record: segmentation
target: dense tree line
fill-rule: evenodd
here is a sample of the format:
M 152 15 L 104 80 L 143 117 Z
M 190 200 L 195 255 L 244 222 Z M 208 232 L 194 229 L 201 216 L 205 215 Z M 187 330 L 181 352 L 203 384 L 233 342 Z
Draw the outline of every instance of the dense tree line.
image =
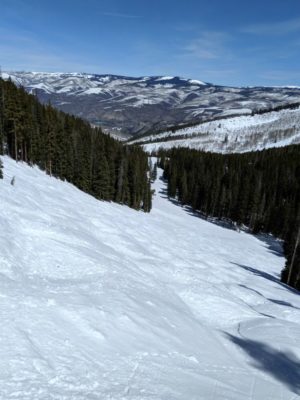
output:
M 205 215 L 234 221 L 238 224 L 247 226 L 254 233 L 262 232 L 271 233 L 284 240 L 284 251 L 287 258 L 286 266 L 282 273 L 282 281 L 300 289 L 300 230 L 300 145 L 241 154 L 225 155 L 213 153 L 205 153 L 200 151 L 180 148 L 159 152 L 160 164 L 164 169 L 164 175 L 168 182 L 168 196 L 177 198 L 183 204 L 189 205 L 195 210 L 200 211 Z
M 151 194 L 147 155 L 138 147 L 128 147 L 107 135 L 103 134 L 100 128 L 93 128 L 86 122 L 79 118 L 64 113 L 55 109 L 50 105 L 41 105 L 35 96 L 28 94 L 24 89 L 19 88 L 10 81 L 0 80 L 0 154 L 7 154 L 16 160 L 24 161 L 32 165 L 37 165 L 51 175 L 69 181 L 82 190 L 100 199 L 114 201 L 128 205 L 133 208 L 142 209 L 147 212 L 151 210 Z
M 289 110 L 294 110 L 300 107 L 300 103 L 298 102 L 295 103 L 283 104 L 260 109 L 253 109 L 251 115 L 253 116 L 257 114 L 260 115 L 267 113 L 277 111 L 275 112 L 291 109 Z
M 210 117 L 203 117 L 199 120 L 194 121 L 186 123 L 179 124 L 174 126 L 168 126 L 163 128 L 157 129 L 154 127 L 150 130 L 141 134 L 135 136 L 135 137 L 128 140 L 128 143 L 138 140 L 140 145 L 145 144 L 153 142 L 151 141 L 159 142 L 177 139 L 181 139 L 185 137 L 185 135 L 176 135 L 176 132 L 188 128 L 196 127 L 199 125 L 204 124 L 209 122 L 220 121 L 243 116 L 250 116 L 260 115 L 272 112 L 278 112 L 284 110 L 294 110 L 300 107 L 300 102 L 294 102 L 296 103 L 291 103 L 276 105 L 258 109 L 252 109 L 251 114 L 242 112 L 240 113 L 235 113 L 227 115 L 220 115 L 216 114 Z M 169 134 L 162 138 L 151 140 L 148 139 L 149 136 L 157 136 L 162 133 Z M 200 135 L 197 133 L 188 136 L 191 137 L 196 137 Z M 145 140 L 143 141 L 143 137 Z

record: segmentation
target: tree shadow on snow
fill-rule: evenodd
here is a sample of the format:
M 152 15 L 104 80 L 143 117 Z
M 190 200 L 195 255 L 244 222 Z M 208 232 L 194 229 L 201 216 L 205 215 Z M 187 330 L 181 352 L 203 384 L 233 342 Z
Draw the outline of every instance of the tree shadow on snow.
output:
M 266 244 L 268 248 L 268 249 L 271 253 L 281 257 L 283 257 L 283 250 L 282 245 L 283 241 L 281 240 L 276 239 L 274 236 L 266 234 L 256 234 L 255 237 Z
M 242 231 L 247 233 L 251 233 L 250 229 L 245 226 L 240 226 L 233 221 L 228 218 L 220 218 L 207 215 L 200 211 L 194 209 L 190 206 L 182 203 L 176 198 L 171 197 L 168 195 L 167 184 L 169 182 L 162 177 L 158 178 L 166 185 L 158 192 L 161 197 L 168 200 L 173 204 L 180 207 L 188 214 L 206 221 L 218 226 L 231 230 L 239 232 Z M 269 250 L 274 254 L 281 256 L 283 255 L 282 246 L 282 241 L 277 240 L 271 235 L 265 234 L 251 234 L 258 239 L 264 242 L 268 245 Z
M 242 349 L 253 361 L 251 364 L 256 368 L 270 375 L 278 381 L 282 382 L 292 392 L 300 396 L 300 361 L 293 353 L 285 351 L 285 352 L 277 350 L 268 345 L 258 341 L 232 335 L 228 333 L 225 333 L 229 340 Z
M 238 229 L 236 224 L 230 220 L 228 219 L 220 219 L 215 217 L 207 216 L 203 213 L 199 211 L 194 210 L 191 206 L 187 205 L 183 205 L 180 201 L 175 198 L 169 197 L 168 193 L 167 188 L 164 187 L 158 192 L 160 196 L 161 197 L 168 200 L 173 204 L 180 207 L 188 214 L 194 217 L 196 217 L 211 223 L 218 226 L 224 227 L 224 228 L 237 231 Z M 161 176 L 160 180 L 164 181 L 162 182 L 168 182 L 163 178 Z
M 295 309 L 300 310 L 300 308 L 296 306 L 295 306 L 291 303 L 286 301 L 274 299 L 266 297 L 260 292 L 259 291 L 248 286 L 243 284 L 238 284 L 238 286 L 253 292 L 267 300 L 275 304 L 287 307 L 290 307 Z M 282 283 L 280 282 L 279 282 L 280 284 Z M 294 293 L 297 294 L 297 292 Z M 285 285 L 284 287 L 286 288 Z M 249 268 L 248 266 L 247 268 Z
M 234 265 L 235 265 L 247 271 L 248 271 L 257 276 L 262 277 L 262 278 L 276 283 L 282 287 L 286 290 L 287 290 L 298 296 L 299 296 L 299 292 L 295 289 L 281 282 L 279 278 L 268 273 L 249 266 L 233 262 L 230 263 Z M 279 304 L 279 301 L 272 299 L 267 299 L 274 302 L 274 303 L 277 301 L 277 304 Z
M 249 228 L 245 226 L 239 226 L 233 221 L 229 219 L 225 218 L 221 219 L 216 217 L 209 216 L 198 210 L 194 210 L 191 206 L 187 205 L 183 205 L 180 201 L 175 198 L 168 197 L 167 184 L 167 180 L 162 177 L 158 178 L 166 185 L 159 191 L 160 197 L 167 199 L 172 203 L 180 207 L 191 216 L 196 217 L 214 224 L 215 225 L 231 230 L 240 232 L 241 231 L 252 234 L 255 237 L 266 244 L 268 249 L 271 253 L 280 257 L 283 257 L 283 250 L 282 245 L 283 241 L 275 238 L 275 237 L 269 234 L 263 233 L 253 234 Z
M 280 300 L 273 299 L 269 298 L 266 299 L 268 300 L 275 304 L 287 307 L 290 307 L 295 309 L 300 310 L 300 308 L 295 306 L 289 302 L 284 301 Z
M 166 188 L 162 188 L 159 192 L 160 197 L 165 198 L 163 199 L 167 199 L 172 203 L 178 206 L 182 207 L 181 203 L 176 199 L 175 198 L 171 198 L 168 196 L 168 192 Z
M 231 262 L 231 264 L 235 265 L 245 270 L 250 272 L 255 275 L 259 276 L 263 278 L 277 283 L 281 283 L 279 279 L 279 278 L 276 277 L 268 273 L 257 269 L 252 267 L 241 264 L 235 262 Z

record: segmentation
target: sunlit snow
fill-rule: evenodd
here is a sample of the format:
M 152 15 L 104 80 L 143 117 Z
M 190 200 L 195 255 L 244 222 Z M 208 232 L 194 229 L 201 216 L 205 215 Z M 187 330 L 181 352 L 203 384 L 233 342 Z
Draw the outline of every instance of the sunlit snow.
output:
M 284 263 L 278 242 L 256 237 L 207 222 L 167 199 L 164 182 L 160 178 L 154 183 L 155 195 L 152 213 L 148 214 L 132 210 L 125 206 L 98 201 L 67 183 L 48 176 L 39 170 L 4 157 L 4 180 L 0 180 L 0 274 L 1 327 L 0 334 L 0 398 L 4 400 L 91 400 L 108 399 L 197 400 L 201 399 L 264 400 L 296 400 L 300 394 L 300 298 L 298 293 L 279 282 L 279 275 Z M 15 185 L 9 184 L 15 176 Z
M 261 150 L 265 148 L 278 147 L 300 143 L 300 108 L 295 109 L 289 109 L 252 116 L 248 115 L 211 121 L 173 131 L 169 130 L 158 134 L 141 137 L 140 139 L 133 140 L 132 143 L 140 143 L 147 142 L 144 146 L 145 150 L 150 151 L 156 151 L 160 148 L 169 149 L 173 147 L 186 147 L 201 150 L 225 153 Z

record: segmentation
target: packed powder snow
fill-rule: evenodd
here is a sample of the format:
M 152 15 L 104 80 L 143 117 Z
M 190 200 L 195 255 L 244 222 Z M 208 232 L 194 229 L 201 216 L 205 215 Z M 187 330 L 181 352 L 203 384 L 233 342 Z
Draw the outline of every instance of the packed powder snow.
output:
M 4 179 L 0 181 L 0 274 L 1 325 L 0 336 L 0 400 L 97 400 L 101 399 L 164 400 L 212 400 L 216 399 L 249 400 L 296 400 L 300 394 L 300 294 L 280 283 L 279 278 L 284 262 L 278 242 L 227 229 L 199 218 L 184 208 L 168 200 L 160 169 L 154 186 L 155 192 L 152 213 L 137 212 L 125 206 L 99 201 L 80 191 L 70 184 L 48 176 L 37 168 L 4 157 Z M 14 176 L 14 185 L 9 184 Z

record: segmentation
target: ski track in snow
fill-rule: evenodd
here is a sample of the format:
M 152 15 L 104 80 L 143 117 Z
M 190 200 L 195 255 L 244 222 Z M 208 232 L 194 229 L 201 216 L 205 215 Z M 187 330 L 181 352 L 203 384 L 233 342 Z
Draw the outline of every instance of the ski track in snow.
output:
M 164 182 L 159 178 L 154 184 L 155 194 L 152 213 L 146 214 L 117 204 L 100 202 L 69 184 L 48 176 L 40 170 L 4 157 L 4 181 L 0 180 L 0 299 L 1 319 L 0 342 L 0 400 L 35 400 L 157 399 L 166 400 L 180 399 L 293 400 L 300 397 L 300 295 L 279 282 L 279 275 L 285 260 L 276 250 L 274 242 L 224 228 L 191 215 L 186 209 L 172 203 L 166 198 Z M 15 186 L 9 185 L 15 175 Z

